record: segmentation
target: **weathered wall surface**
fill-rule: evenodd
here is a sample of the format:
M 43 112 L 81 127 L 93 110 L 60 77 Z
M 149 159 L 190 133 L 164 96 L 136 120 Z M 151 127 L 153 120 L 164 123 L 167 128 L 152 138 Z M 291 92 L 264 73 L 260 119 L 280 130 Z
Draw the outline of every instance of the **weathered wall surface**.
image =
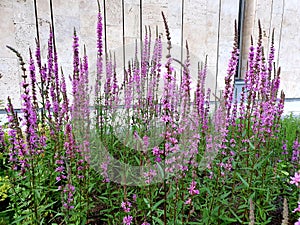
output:
M 190 51 L 195 60 L 193 63 L 195 72 L 197 61 L 203 61 L 208 54 L 208 75 L 207 86 L 214 89 L 216 84 L 219 91 L 224 87 L 223 79 L 226 74 L 227 65 L 233 43 L 234 29 L 234 20 L 238 19 L 239 5 L 239 0 L 185 0 L 182 8 L 182 0 L 144 0 L 142 6 L 142 26 L 150 26 L 154 37 L 157 25 L 159 31 L 165 38 L 161 10 L 165 13 L 169 23 L 175 57 L 180 57 L 181 41 L 188 40 Z M 300 98 L 299 82 L 300 78 L 300 34 L 299 30 L 300 24 L 300 5 L 297 0 L 258 0 L 252 0 L 250 5 L 246 5 L 245 32 L 243 37 L 244 45 L 243 54 L 245 54 L 250 42 L 249 36 L 253 34 L 255 38 L 257 34 L 257 21 L 259 17 L 262 24 L 264 36 L 264 42 L 267 46 L 270 42 L 271 27 L 275 27 L 276 62 L 282 67 L 282 86 L 288 98 Z M 10 95 L 15 105 L 20 108 L 19 98 L 20 94 L 19 82 L 21 81 L 17 58 L 4 46 L 9 45 L 15 47 L 27 61 L 29 47 L 34 49 L 36 35 L 33 0 L 0 0 L 0 73 L 4 76 L 0 81 L 0 99 L 4 100 Z M 90 68 L 91 80 L 94 80 L 95 70 L 97 4 L 96 0 L 53 0 L 56 42 L 59 55 L 59 62 L 67 76 L 71 74 L 72 68 L 72 39 L 74 26 L 80 39 L 82 53 L 85 43 L 90 62 Z M 110 0 L 105 2 L 107 19 L 107 48 L 116 50 L 119 66 L 123 63 L 122 53 L 122 0 Z M 124 14 L 126 50 L 127 52 L 125 61 L 133 57 L 131 49 L 134 45 L 135 41 L 140 39 L 140 0 L 124 0 Z M 44 62 L 46 62 L 47 39 L 49 31 L 50 16 L 49 11 L 49 2 L 45 0 L 37 0 L 41 43 Z

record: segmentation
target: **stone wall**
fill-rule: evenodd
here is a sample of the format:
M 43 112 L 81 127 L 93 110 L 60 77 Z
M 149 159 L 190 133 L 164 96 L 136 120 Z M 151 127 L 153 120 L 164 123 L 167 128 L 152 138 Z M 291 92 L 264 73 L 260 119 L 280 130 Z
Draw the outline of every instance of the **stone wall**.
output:
M 234 20 L 238 19 L 239 5 L 239 0 L 184 0 L 184 8 L 182 8 L 182 0 L 142 0 L 142 24 L 140 24 L 140 0 L 124 0 L 124 14 L 126 50 L 126 61 L 133 57 L 133 47 L 136 40 L 140 40 L 140 27 L 149 26 L 154 37 L 157 25 L 159 31 L 165 39 L 161 10 L 165 13 L 169 23 L 173 46 L 173 51 L 176 57 L 181 58 L 181 42 L 187 40 L 194 61 L 192 71 L 197 71 L 197 61 L 203 61 L 208 54 L 208 75 L 207 86 L 214 89 L 216 84 L 219 91 L 223 88 L 223 79 L 226 74 L 227 65 L 233 43 L 234 31 Z M 300 24 L 300 6 L 297 0 L 258 0 L 252 0 L 250 5 L 246 5 L 246 14 L 243 39 L 244 43 L 243 53 L 245 62 L 251 33 L 257 37 L 257 21 L 259 17 L 262 23 L 265 45 L 270 44 L 271 27 L 275 27 L 276 63 L 282 67 L 282 86 L 288 98 L 300 98 L 300 89 L 297 81 L 300 80 L 300 59 L 299 55 L 300 45 L 300 34 L 299 30 Z M 30 48 L 34 50 L 36 35 L 33 0 L 0 0 L 0 73 L 4 76 L 0 81 L 0 99 L 4 100 L 10 95 L 16 107 L 20 107 L 20 72 L 17 59 L 5 46 L 9 45 L 17 49 L 27 62 Z M 53 0 L 56 40 L 60 64 L 68 77 L 72 72 L 72 39 L 74 26 L 80 39 L 82 53 L 85 43 L 90 63 L 91 80 L 94 80 L 95 71 L 96 41 L 97 0 Z M 122 51 L 122 0 L 110 0 L 105 2 L 107 21 L 107 47 L 118 54 L 117 61 L 121 68 L 123 64 Z M 41 44 L 43 57 L 45 63 L 50 20 L 49 1 L 45 0 L 37 0 Z M 101 5 L 103 13 L 103 0 Z

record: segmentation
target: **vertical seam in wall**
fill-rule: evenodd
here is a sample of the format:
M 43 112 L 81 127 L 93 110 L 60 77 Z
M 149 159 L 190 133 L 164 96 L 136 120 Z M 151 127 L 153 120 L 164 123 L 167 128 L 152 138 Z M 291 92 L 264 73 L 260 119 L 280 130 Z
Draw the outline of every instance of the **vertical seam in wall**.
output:
M 274 4 L 273 6 L 274 0 L 272 0 L 271 5 L 270 19 L 269 22 L 269 30 L 268 43 L 267 48 L 268 46 L 267 53 L 269 55 L 270 46 L 270 42 L 272 38 L 272 34 L 271 30 L 272 32 L 272 26 L 273 14 L 273 10 Z
M 208 47 L 207 44 L 208 46 L 207 40 L 208 42 L 207 38 L 208 40 L 207 36 L 208 38 L 208 33 L 206 30 L 206 33 L 204 43 L 205 49 L 204 53 L 206 56 L 208 51 Z M 206 6 L 205 11 L 205 24 L 207 28 L 208 19 L 207 21 L 208 13 L 208 5 L 207 1 L 209 0 L 206 0 L 206 4 L 205 8 Z
M 15 13 L 13 13 L 13 19 L 14 29 L 15 27 L 14 32 L 14 39 L 16 46 L 14 47 L 17 47 L 17 41 L 16 37 L 17 37 L 16 33 L 17 31 Z M 18 84 L 22 83 L 21 82 L 21 76 L 19 74 L 19 69 L 16 71 L 17 73 Z M 22 90 L 21 85 L 18 85 L 19 89 L 18 87 L 19 92 L 17 96 L 21 96 Z M 18 60 L 14 60 L 14 62 L 16 66 L 16 68 L 19 68 L 19 65 Z M 13 12 L 16 12 L 15 7 L 14 0 L 12 4 Z M 7 97 L 6 98 L 7 100 Z
M 34 6 L 35 18 L 36 28 L 37 42 L 39 47 L 40 47 L 40 43 L 39 32 L 38 15 L 37 5 L 37 1 L 35 0 L 34 1 Z
M 123 55 L 123 71 L 125 77 L 125 49 L 126 51 L 125 46 L 125 13 L 124 0 L 122 0 L 122 41 L 123 49 L 122 47 Z
M 143 25 L 143 11 L 142 7 L 143 7 L 142 1 L 144 0 L 140 0 L 140 11 L 139 9 L 140 13 L 140 52 L 141 50 L 140 54 L 141 58 L 140 60 L 141 66 L 142 68 L 142 61 L 143 55 L 142 57 L 143 51 L 143 31 L 142 33 Z
M 282 5 L 283 3 L 282 10 L 282 14 L 280 27 L 279 42 L 278 48 L 277 61 L 277 66 L 279 65 L 279 61 L 281 46 L 282 32 L 283 28 L 283 24 L 285 9 L 285 0 L 282 0 Z
M 221 16 L 221 0 L 219 0 L 219 15 L 218 26 L 217 43 L 217 53 L 216 66 L 215 83 L 215 99 L 217 96 L 217 91 L 218 83 L 218 79 L 219 63 L 219 53 L 220 37 L 220 32 Z
M 257 14 L 257 7 L 258 9 L 257 4 L 257 0 L 255 0 L 255 4 L 253 5 L 255 5 L 254 12 L 254 16 L 253 21 L 254 19 L 253 24 L 252 33 L 254 37 L 254 29 L 253 31 L 254 27 L 257 27 L 258 26 L 256 22 L 257 19 L 258 21 Z
M 55 35 L 55 31 L 54 16 L 52 2 L 52 0 L 50 0 L 50 5 L 51 21 L 51 26 L 53 38 L 53 43 L 54 55 L 56 55 L 57 51 L 56 53 L 56 48 Z
M 183 63 L 183 43 L 184 27 L 184 0 L 182 0 L 181 4 L 182 2 L 181 17 L 181 63 Z M 183 69 L 181 65 L 180 79 L 181 81 L 182 75 L 182 69 Z

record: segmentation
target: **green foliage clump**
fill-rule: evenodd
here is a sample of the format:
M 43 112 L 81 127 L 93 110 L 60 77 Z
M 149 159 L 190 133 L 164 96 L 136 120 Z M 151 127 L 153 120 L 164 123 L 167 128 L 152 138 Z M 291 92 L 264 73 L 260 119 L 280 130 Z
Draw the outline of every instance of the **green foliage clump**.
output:
M 8 192 L 11 187 L 10 181 L 8 177 L 9 176 L 1 177 L 0 175 L 0 202 L 5 200 L 8 196 Z

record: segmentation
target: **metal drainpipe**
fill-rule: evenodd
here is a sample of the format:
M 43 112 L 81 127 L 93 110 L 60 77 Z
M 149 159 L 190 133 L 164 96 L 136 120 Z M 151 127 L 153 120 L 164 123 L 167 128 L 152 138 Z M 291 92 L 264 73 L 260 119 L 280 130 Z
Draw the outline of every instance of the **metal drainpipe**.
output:
M 237 73 L 235 79 L 241 79 L 241 73 L 243 49 L 243 28 L 244 24 L 245 6 L 245 0 L 240 0 L 239 3 L 239 8 L 238 25 L 238 41 L 239 55 L 239 59 Z
M 240 0 L 239 3 L 239 7 L 238 26 L 238 39 L 239 57 L 238 66 L 237 70 L 236 75 L 234 78 L 234 97 L 237 98 L 238 102 L 240 99 L 240 93 L 242 92 L 242 88 L 245 84 L 243 79 L 241 77 L 242 65 L 243 45 L 243 31 L 245 11 L 245 0 Z
M 240 54 L 239 58 L 238 67 L 237 73 L 235 79 L 235 89 L 237 96 L 238 96 L 244 84 L 243 76 L 247 68 L 248 54 L 247 56 L 249 46 L 250 44 L 250 40 L 253 30 L 255 18 L 255 12 L 257 1 L 258 0 L 240 0 L 239 11 L 239 40 L 238 38 Z
M 251 36 L 253 33 L 254 24 L 255 20 L 255 12 L 257 0 L 239 0 L 242 1 L 244 5 L 243 7 L 243 11 L 241 11 L 243 21 L 241 25 L 242 32 L 240 32 L 240 38 L 241 42 L 239 46 L 240 50 L 239 65 L 239 74 L 238 78 L 243 78 L 244 73 L 247 69 L 248 54 L 249 48 L 251 41 Z

